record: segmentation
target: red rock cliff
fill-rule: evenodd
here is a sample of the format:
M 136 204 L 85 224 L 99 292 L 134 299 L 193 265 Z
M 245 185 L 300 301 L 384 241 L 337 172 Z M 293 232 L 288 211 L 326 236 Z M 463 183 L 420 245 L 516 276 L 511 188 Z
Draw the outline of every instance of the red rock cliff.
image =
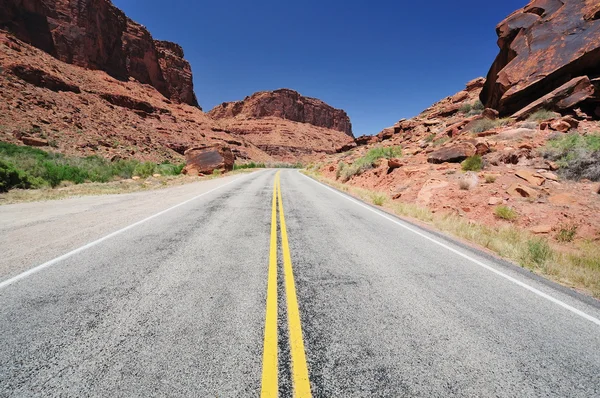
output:
M 518 111 L 536 100 L 575 78 L 585 76 L 592 80 L 600 76 L 600 3 L 596 0 L 532 0 L 526 7 L 513 13 L 497 26 L 499 53 L 489 72 L 486 84 L 481 95 L 482 102 L 488 107 L 497 109 L 503 115 L 509 115 Z
M 226 103 L 217 106 L 208 113 L 213 119 L 225 119 L 239 116 L 256 118 L 275 117 L 313 125 L 343 132 L 353 138 L 351 121 L 345 111 L 333 108 L 321 100 L 302 96 L 297 92 L 286 88 L 269 92 L 258 92 L 242 101 Z
M 194 94 L 190 66 L 183 58 L 183 52 L 179 46 L 172 43 L 155 41 L 146 28 L 130 19 L 108 0 L 0 0 L 0 28 L 8 30 L 22 40 L 30 43 L 62 61 L 90 69 L 99 69 L 120 80 L 126 80 L 131 77 L 142 83 L 150 84 L 166 97 L 176 102 L 183 102 L 194 106 L 198 105 Z

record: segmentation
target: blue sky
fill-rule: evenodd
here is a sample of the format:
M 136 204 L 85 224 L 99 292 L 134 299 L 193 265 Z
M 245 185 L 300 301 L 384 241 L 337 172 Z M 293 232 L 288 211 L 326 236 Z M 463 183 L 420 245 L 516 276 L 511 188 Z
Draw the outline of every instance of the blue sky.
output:
M 404 117 L 411 117 L 438 100 L 462 89 L 467 81 L 486 74 L 497 53 L 495 26 L 511 12 L 526 5 L 528 0 L 505 0 L 489 2 L 478 0 L 379 1 L 343 1 L 313 0 L 293 1 L 255 0 L 203 1 L 113 0 L 129 17 L 146 26 L 156 39 L 175 41 L 182 45 L 193 70 L 195 89 L 200 104 L 206 112 L 221 102 L 239 100 L 257 91 L 291 88 L 307 96 L 320 98 L 331 105 L 347 111 L 352 120 L 355 135 L 374 134 Z

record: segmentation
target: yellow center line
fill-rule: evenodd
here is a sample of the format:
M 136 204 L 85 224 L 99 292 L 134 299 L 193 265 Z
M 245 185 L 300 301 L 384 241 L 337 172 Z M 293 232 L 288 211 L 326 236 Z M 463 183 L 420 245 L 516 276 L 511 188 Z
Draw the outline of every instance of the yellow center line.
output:
M 288 320 L 290 347 L 292 367 L 293 397 L 298 398 L 311 397 L 310 385 L 304 345 L 302 333 L 299 309 L 296 292 L 286 226 L 281 191 L 280 177 L 277 173 L 276 180 L 279 210 L 284 267 L 285 284 Z
M 263 354 L 262 387 L 261 398 L 276 398 L 278 395 L 278 354 L 277 349 L 278 345 L 277 330 L 277 211 L 276 213 L 277 204 L 276 200 L 277 194 L 277 182 L 279 175 L 279 171 L 276 175 L 273 187 L 270 251 L 268 275 L 267 296 L 265 328 Z

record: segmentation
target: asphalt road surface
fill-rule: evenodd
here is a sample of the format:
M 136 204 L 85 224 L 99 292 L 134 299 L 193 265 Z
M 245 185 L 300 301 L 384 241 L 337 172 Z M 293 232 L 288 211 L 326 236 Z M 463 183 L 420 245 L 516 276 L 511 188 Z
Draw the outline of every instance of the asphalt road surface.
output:
M 294 170 L 268 170 L 148 193 L 72 199 L 63 201 L 0 206 L 0 397 L 213 397 L 307 397 L 600 397 L 600 307 L 597 301 L 584 297 L 439 235 L 407 223 L 316 182 Z

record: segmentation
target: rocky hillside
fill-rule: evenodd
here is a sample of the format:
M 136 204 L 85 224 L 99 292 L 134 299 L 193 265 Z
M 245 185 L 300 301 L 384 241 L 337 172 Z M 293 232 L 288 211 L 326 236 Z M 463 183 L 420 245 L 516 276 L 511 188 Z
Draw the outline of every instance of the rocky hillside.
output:
M 349 116 L 342 110 L 336 109 L 318 99 L 302 96 L 298 92 L 287 89 L 274 90 L 276 91 L 259 92 L 247 97 L 242 101 L 224 103 L 211 110 L 208 115 L 215 119 L 223 119 L 239 117 L 243 119 L 256 118 L 274 117 L 297 122 L 310 124 L 314 126 L 340 131 L 353 138 L 352 127 Z
M 132 158 L 151 161 L 183 161 L 186 149 L 215 145 L 219 152 L 231 152 L 237 161 L 285 162 L 313 161 L 338 151 L 353 141 L 350 120 L 344 111 L 335 109 L 316 99 L 303 97 L 291 90 L 256 94 L 241 103 L 223 105 L 212 111 L 209 117 L 200 110 L 193 88 L 191 69 L 180 46 L 171 42 L 155 40 L 143 26 L 131 20 L 108 0 L 30 0 L 0 0 L 0 140 L 37 146 L 75 156 L 99 155 L 108 159 Z
M 141 83 L 152 85 L 162 94 L 174 102 L 198 106 L 193 87 L 190 65 L 183 58 L 183 49 L 174 43 L 154 40 L 146 28 L 130 19 L 108 0 L 33 0 L 29 1 L 13 0 L 0 0 L 0 28 L 12 33 L 19 39 L 36 47 L 64 62 L 89 69 L 95 69 L 104 71 L 116 79 L 123 81 L 134 79 Z
M 600 237 L 600 109 L 598 85 L 600 72 L 600 6 L 597 1 L 571 0 L 534 0 L 528 6 L 514 13 L 498 25 L 500 53 L 491 68 L 487 79 L 481 78 L 469 82 L 464 90 L 435 104 L 413 119 L 403 120 L 374 136 L 363 136 L 355 140 L 356 149 L 335 156 L 321 166 L 321 172 L 330 178 L 357 186 L 384 192 L 394 201 L 416 204 L 437 213 L 455 214 L 474 222 L 492 226 L 511 225 L 527 229 L 534 234 L 546 235 L 556 243 L 598 241 Z M 402 147 L 402 157 L 372 161 L 373 149 L 381 147 Z
M 46 53 L 7 34 L 0 32 L 0 141 L 4 141 L 37 146 L 75 156 L 98 155 L 108 159 L 135 158 L 140 160 L 160 162 L 166 160 L 180 163 L 187 148 L 216 144 L 227 145 L 240 160 L 273 161 L 272 157 L 244 139 L 224 132 L 198 108 L 184 103 L 177 104 L 161 95 L 153 86 L 142 84 L 134 80 L 121 81 L 102 71 L 86 69 L 60 61 Z

